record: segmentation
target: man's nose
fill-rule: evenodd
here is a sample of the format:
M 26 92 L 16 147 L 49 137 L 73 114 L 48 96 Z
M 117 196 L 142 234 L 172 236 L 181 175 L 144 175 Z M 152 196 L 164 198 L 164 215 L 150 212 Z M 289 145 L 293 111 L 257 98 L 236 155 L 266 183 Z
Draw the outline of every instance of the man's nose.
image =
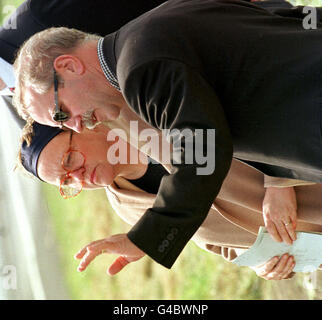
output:
M 71 129 L 76 132 L 79 133 L 83 130 L 82 121 L 82 117 L 80 116 L 75 116 L 65 122 L 64 121 L 64 126 Z
M 70 173 L 70 175 L 74 180 L 81 181 L 81 182 L 84 181 L 84 174 L 86 170 L 83 166 L 82 168 L 80 168 Z

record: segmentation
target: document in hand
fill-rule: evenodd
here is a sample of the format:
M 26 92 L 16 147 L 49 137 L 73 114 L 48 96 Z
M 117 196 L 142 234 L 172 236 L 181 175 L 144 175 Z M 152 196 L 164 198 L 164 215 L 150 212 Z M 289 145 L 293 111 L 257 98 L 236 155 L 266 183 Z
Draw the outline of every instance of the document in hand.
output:
M 232 261 L 234 263 L 240 266 L 255 266 L 260 265 L 266 262 L 274 256 L 282 256 L 284 253 L 288 253 L 294 256 L 295 262 L 296 264 L 293 270 L 295 272 L 314 272 L 322 263 L 322 233 L 297 232 L 297 239 L 292 245 L 288 245 L 283 242 L 281 243 L 274 241 L 273 239 L 264 227 L 260 227 L 257 238 L 252 247 Z

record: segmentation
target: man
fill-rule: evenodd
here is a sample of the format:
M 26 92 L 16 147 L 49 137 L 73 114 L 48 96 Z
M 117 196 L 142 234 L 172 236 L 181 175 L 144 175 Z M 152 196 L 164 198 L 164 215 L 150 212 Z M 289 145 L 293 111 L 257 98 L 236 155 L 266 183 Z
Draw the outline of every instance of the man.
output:
M 146 0 L 134 1 L 120 0 L 116 1 L 108 0 L 87 1 L 83 0 L 67 0 L 63 1 L 57 0 L 28 0 L 21 4 L 0 29 L 0 56 L 9 63 L 13 62 L 15 53 L 22 43 L 34 34 L 49 27 L 62 26 L 73 28 L 92 33 L 103 35 L 115 31 L 123 25 L 143 13 L 154 8 L 164 2 L 164 0 Z
M 142 0 L 138 1 L 116 0 L 118 1 L 106 0 L 89 1 L 81 0 L 67 0 L 63 1 L 57 0 L 27 0 L 20 5 L 11 15 L 0 28 L 0 91 L 7 87 L 12 89 L 15 85 L 14 73 L 12 66 L 16 52 L 23 43 L 34 34 L 47 28 L 57 26 L 64 26 L 102 35 L 105 35 L 116 30 L 129 21 L 135 18 L 141 14 L 163 3 L 166 0 Z M 8 91 L 2 93 L 0 99 L 4 99 L 9 108 L 12 93 Z
M 115 265 L 119 271 L 127 263 L 141 258 L 144 252 L 166 267 L 171 267 L 185 245 L 203 221 L 214 197 L 218 193 L 229 168 L 233 155 L 258 167 L 265 173 L 276 176 L 322 182 L 321 109 L 320 96 L 322 61 L 320 57 L 321 30 L 305 30 L 302 24 L 303 14 L 301 9 L 271 12 L 243 1 L 173 0 L 149 12 L 102 39 L 65 29 L 53 29 L 36 36 L 24 46 L 15 64 L 19 80 L 16 99 L 20 112 L 30 115 L 38 122 L 53 126 L 65 125 L 79 132 L 83 127 L 83 115 L 90 110 L 94 123 L 117 119 L 122 110 L 130 108 L 153 127 L 160 129 L 202 129 L 204 134 L 208 129 L 216 129 L 215 149 L 216 165 L 214 172 L 208 175 L 197 175 L 198 163 L 182 164 L 173 163 L 171 175 L 163 178 L 155 203 L 127 235 L 119 235 L 100 245 L 92 244 L 85 254 L 83 249 L 76 257 L 82 258 L 81 271 L 102 250 L 122 254 Z M 52 43 L 45 49 L 41 49 L 41 43 Z M 291 222 L 285 219 L 284 224 L 287 229 Z M 61 48 L 56 45 L 63 40 Z M 123 246 L 123 253 L 118 249 Z

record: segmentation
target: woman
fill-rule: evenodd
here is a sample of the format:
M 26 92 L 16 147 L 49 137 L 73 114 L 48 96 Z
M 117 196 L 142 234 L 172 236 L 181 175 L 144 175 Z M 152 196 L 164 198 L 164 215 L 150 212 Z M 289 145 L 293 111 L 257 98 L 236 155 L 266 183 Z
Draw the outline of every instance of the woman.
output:
M 106 187 L 107 195 L 112 206 L 121 218 L 132 225 L 136 223 L 145 210 L 152 205 L 162 176 L 167 173 L 161 165 L 147 164 L 146 158 L 140 157 L 142 163 L 134 164 L 129 164 L 128 159 L 122 159 L 121 163 L 112 165 L 106 161 L 106 155 L 112 143 L 106 140 L 107 128 L 100 126 L 93 130 L 87 130 L 80 134 L 34 124 L 34 130 L 35 134 L 30 145 L 24 142 L 21 150 L 21 161 L 26 170 L 43 181 L 60 186 L 61 194 L 65 197 L 76 196 L 83 188 L 90 189 Z M 201 248 L 221 255 L 228 260 L 234 259 L 238 254 L 252 245 L 256 238 L 258 228 L 265 224 L 261 213 L 263 199 L 272 197 L 267 195 L 263 186 L 264 177 L 261 173 L 234 159 L 232 166 L 219 194 L 215 200 L 206 219 L 195 235 L 193 239 Z M 318 195 L 322 195 L 322 185 L 295 186 L 298 203 L 298 218 L 293 220 L 298 230 L 307 231 L 322 231 L 322 218 L 318 209 L 322 207 L 322 199 Z M 285 279 L 291 277 L 295 263 L 293 257 L 285 256 L 273 258 L 263 265 L 254 268 L 257 274 L 266 279 Z M 106 243 L 117 240 L 118 235 L 105 239 L 95 241 L 82 249 L 75 257 L 82 260 L 79 267 L 79 271 L 83 271 L 94 258 L 105 250 Z M 115 274 L 131 261 L 120 256 L 109 270 L 111 274 Z M 114 253 L 122 253 L 115 249 L 107 252 Z M 123 142 L 129 151 L 133 147 Z M 31 135 L 25 134 L 28 141 Z M 171 231 L 168 239 L 171 241 Z

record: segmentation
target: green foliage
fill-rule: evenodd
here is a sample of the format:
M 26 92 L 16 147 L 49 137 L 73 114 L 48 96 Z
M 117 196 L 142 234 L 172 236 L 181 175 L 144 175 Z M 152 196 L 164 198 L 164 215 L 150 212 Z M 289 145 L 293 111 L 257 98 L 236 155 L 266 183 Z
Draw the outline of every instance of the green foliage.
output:
M 317 7 L 321 7 L 322 5 L 322 0 L 289 0 L 290 3 L 296 6 L 297 5 L 310 6 Z

